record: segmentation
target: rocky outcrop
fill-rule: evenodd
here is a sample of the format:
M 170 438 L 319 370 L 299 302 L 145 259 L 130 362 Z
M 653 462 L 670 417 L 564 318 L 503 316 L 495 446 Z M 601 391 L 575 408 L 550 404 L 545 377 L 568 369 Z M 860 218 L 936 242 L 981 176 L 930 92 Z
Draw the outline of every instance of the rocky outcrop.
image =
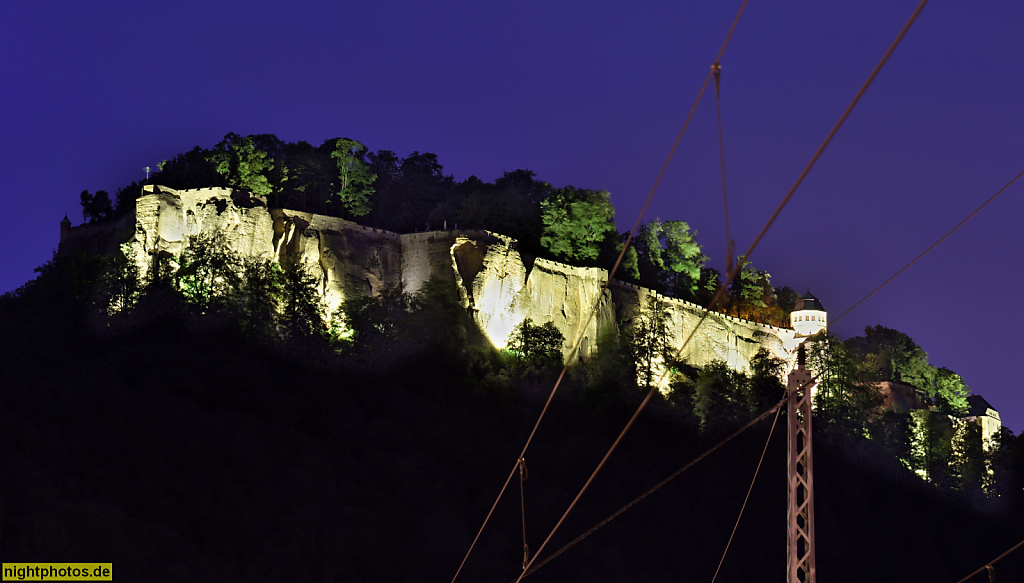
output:
M 244 256 L 254 256 L 270 259 L 274 257 L 273 237 L 274 231 L 273 220 L 263 199 L 245 192 L 216 188 L 179 191 L 157 186 L 146 186 L 144 195 L 137 200 L 134 232 L 128 242 L 144 276 L 148 275 L 157 258 L 169 256 L 178 257 L 187 245 L 188 236 L 201 233 L 222 235 L 231 249 Z
M 271 212 L 274 234 L 274 256 L 283 263 L 300 265 L 317 277 L 318 286 L 330 313 L 348 298 L 378 295 L 386 290 L 401 290 L 400 268 L 402 263 L 401 244 L 398 234 L 366 227 L 339 218 L 274 208 Z
M 681 357 L 698 368 L 713 360 L 721 360 L 738 370 L 748 370 L 751 357 L 763 346 L 779 357 L 789 360 L 796 343 L 793 332 L 711 312 L 694 334 L 703 313 L 701 306 L 659 295 L 650 290 L 616 281 L 605 287 L 609 275 L 603 269 L 570 266 L 546 259 L 521 256 L 514 239 L 484 231 L 443 231 L 399 235 L 337 218 L 282 209 L 268 209 L 264 199 L 244 192 L 217 188 L 180 191 L 149 185 L 137 202 L 133 228 L 129 220 L 107 226 L 62 227 L 61 253 L 84 248 L 116 250 L 118 243 L 127 242 L 145 275 L 157 257 L 180 256 L 191 235 L 220 233 L 235 253 L 304 266 L 314 277 L 330 312 L 348 298 L 377 295 L 391 289 L 415 295 L 432 279 L 451 290 L 494 346 L 503 347 L 514 327 L 529 317 L 537 324 L 552 322 L 567 338 L 563 350 L 567 356 L 578 342 L 580 358 L 594 354 L 600 332 L 616 334 L 656 301 L 665 305 L 673 347 L 684 347 Z
M 205 189 L 178 191 L 156 187 L 152 187 L 152 194 L 139 198 L 136 214 L 136 237 L 148 253 L 159 249 L 179 256 L 188 236 L 203 233 L 218 233 L 224 236 L 226 242 L 233 251 L 242 255 L 269 258 L 273 255 L 272 235 L 273 225 L 265 200 L 245 192 L 228 189 Z
M 567 356 L 578 342 L 581 356 L 590 356 L 595 349 L 598 333 L 608 324 L 615 322 L 611 293 L 603 289 L 608 274 L 604 269 L 575 267 L 540 258 L 529 262 L 518 253 L 514 239 L 488 232 L 486 237 L 469 238 L 461 235 L 451 247 L 451 258 L 455 267 L 458 290 L 463 305 L 470 310 L 479 327 L 496 347 L 503 347 L 514 327 L 529 317 L 537 325 L 552 321 L 567 339 L 562 351 Z

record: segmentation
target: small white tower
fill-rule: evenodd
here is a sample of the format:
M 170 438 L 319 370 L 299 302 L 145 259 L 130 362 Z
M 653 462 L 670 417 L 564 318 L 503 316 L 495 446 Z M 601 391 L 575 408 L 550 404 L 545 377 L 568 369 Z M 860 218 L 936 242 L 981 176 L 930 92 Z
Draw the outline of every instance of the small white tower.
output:
M 791 315 L 791 326 L 796 332 L 798 336 L 810 336 L 819 332 L 827 328 L 827 314 L 820 301 L 808 291 L 804 295 L 797 300 L 795 307 Z

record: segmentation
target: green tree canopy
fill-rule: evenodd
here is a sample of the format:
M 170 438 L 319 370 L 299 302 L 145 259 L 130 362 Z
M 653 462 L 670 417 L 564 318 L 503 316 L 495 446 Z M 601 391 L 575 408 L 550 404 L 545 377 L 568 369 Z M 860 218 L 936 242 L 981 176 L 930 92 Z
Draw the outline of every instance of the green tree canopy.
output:
M 230 186 L 247 190 L 257 195 L 265 196 L 271 194 L 272 189 L 268 173 L 274 169 L 274 159 L 265 149 L 261 148 L 257 138 L 262 136 L 242 136 L 230 133 L 207 154 L 207 160 L 214 165 L 216 171 Z M 266 138 L 259 141 L 267 142 Z
M 337 171 L 337 177 L 334 184 L 334 194 L 341 202 L 347 213 L 355 217 L 361 217 L 367 215 L 372 209 L 370 198 L 375 191 L 372 185 L 377 176 L 371 172 L 370 168 L 365 159 L 366 147 L 357 141 L 346 138 L 337 138 L 334 143 L 335 147 L 330 156 L 336 161 Z
M 896 330 L 877 325 L 866 327 L 864 336 L 850 338 L 845 343 L 851 352 L 860 362 L 858 369 L 859 379 L 864 382 L 875 382 L 885 380 L 894 380 L 909 384 L 921 389 L 928 398 L 934 397 L 935 368 L 929 364 L 928 355 L 907 335 Z
M 817 383 L 815 400 L 819 414 L 827 423 L 839 431 L 849 435 L 863 432 L 872 416 L 882 402 L 881 395 L 873 384 L 859 382 L 857 371 L 858 365 L 856 357 L 839 338 L 827 330 L 810 337 L 805 343 L 808 366 L 814 371 Z
M 223 235 L 219 233 L 215 235 L 198 234 L 189 236 L 187 246 L 181 255 L 179 268 L 174 275 L 176 286 L 188 301 L 196 306 L 203 313 L 215 308 L 221 307 L 233 300 L 241 282 L 242 260 L 235 252 L 230 249 Z
M 699 286 L 702 269 L 707 259 L 696 239 L 696 232 L 691 232 L 687 222 L 675 220 L 662 222 L 659 218 L 642 226 L 638 235 L 638 245 L 639 251 L 649 265 L 657 270 L 656 281 L 664 284 L 678 295 L 689 298 L 693 297 Z
M 939 410 L 948 414 L 957 416 L 964 415 L 969 411 L 968 398 L 971 393 L 963 379 L 960 375 L 949 369 L 941 367 L 936 370 L 935 383 L 935 404 Z
M 777 325 L 782 323 L 782 309 L 778 306 L 775 295 L 775 290 L 771 283 L 771 276 L 768 272 L 755 269 L 751 262 L 740 256 L 737 263 L 741 266 L 729 286 L 729 312 L 739 317 L 755 321 Z
M 605 191 L 589 190 L 568 186 L 555 191 L 541 203 L 541 214 L 543 229 L 540 241 L 542 247 L 561 260 L 591 262 L 597 259 L 601 249 L 601 245 L 608 236 L 613 236 L 616 232 L 614 221 L 614 208 L 610 201 L 610 194 Z

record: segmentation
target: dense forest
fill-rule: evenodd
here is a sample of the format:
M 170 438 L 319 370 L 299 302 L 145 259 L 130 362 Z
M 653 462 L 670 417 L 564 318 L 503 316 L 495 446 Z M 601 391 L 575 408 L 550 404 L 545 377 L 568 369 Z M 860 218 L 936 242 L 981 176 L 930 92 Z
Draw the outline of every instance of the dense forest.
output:
M 57 256 L 27 285 L 0 298 L 4 366 L 0 371 L 0 509 L 0 555 L 22 561 L 109 561 L 130 580 L 447 580 L 453 575 L 559 372 L 562 337 L 549 323 L 523 322 L 503 352 L 487 347 L 451 291 L 434 281 L 413 297 L 397 293 L 347 300 L 335 314 L 325 314 L 308 274 L 293 266 L 238 257 L 216 237 L 194 237 L 182 258 L 143 282 L 125 256 Z M 966 385 L 954 372 L 932 366 L 923 350 L 906 335 L 877 325 L 845 342 L 826 334 L 809 339 L 809 363 L 821 382 L 815 418 L 818 572 L 829 581 L 955 581 L 1024 538 L 1024 440 L 1005 430 L 988 451 L 971 428 L 954 422 L 965 406 Z M 522 495 L 507 494 L 460 580 L 514 580 L 521 568 L 523 538 L 535 550 L 652 383 L 654 362 L 672 358 L 656 303 L 629 330 L 604 333 L 597 356 L 572 366 L 530 453 Z M 710 580 L 771 427 L 766 420 L 531 576 L 534 580 Z M 550 548 L 557 549 L 780 400 L 782 363 L 762 352 L 747 375 L 717 363 L 698 369 L 671 360 L 672 391 L 657 396 Z M 777 426 L 762 471 L 721 575 L 725 581 L 781 579 L 785 569 L 785 438 Z M 875 382 L 883 378 L 915 386 L 928 408 L 918 415 L 883 410 Z M 1000 573 L 1024 572 L 1024 556 L 1012 556 L 999 564 Z
M 472 176 L 461 182 L 446 174 L 435 154 L 414 152 L 403 158 L 388 150 L 370 151 L 360 142 L 345 138 L 328 139 L 317 148 L 306 142 L 287 143 L 270 134 L 242 136 L 231 133 L 210 149 L 198 147 L 163 162 L 151 177 L 118 189 L 112 199 L 108 191 L 81 192 L 83 218 L 90 223 L 111 220 L 131 212 L 145 182 L 180 189 L 220 186 L 243 189 L 266 197 L 270 206 L 341 217 L 399 233 L 446 228 L 486 229 L 517 239 L 521 252 L 574 264 L 612 268 L 628 233 L 619 233 L 614 223 L 615 211 L 609 192 L 565 186 L 560 189 L 538 179 L 534 172 L 522 169 L 506 172 L 490 184 Z M 625 254 L 617 276 L 668 295 L 707 305 L 720 284 L 722 274 L 708 266 L 695 233 L 684 220 L 653 220 L 643 224 Z M 730 284 L 728 299 L 715 309 L 735 316 L 784 327 L 799 295 L 788 287 L 773 287 L 769 273 L 755 269 L 751 262 L 737 261 L 742 266 Z

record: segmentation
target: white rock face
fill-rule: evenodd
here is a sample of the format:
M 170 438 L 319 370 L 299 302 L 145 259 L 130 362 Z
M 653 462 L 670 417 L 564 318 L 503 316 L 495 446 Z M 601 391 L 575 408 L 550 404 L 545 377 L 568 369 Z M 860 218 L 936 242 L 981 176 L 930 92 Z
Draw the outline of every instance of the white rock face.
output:
M 462 303 L 472 314 L 479 327 L 496 347 L 504 347 L 514 327 L 529 317 L 537 326 L 552 321 L 566 339 L 562 354 L 568 356 L 578 340 L 580 344 L 580 355 L 586 357 L 595 351 L 598 331 L 606 324 L 615 321 L 610 292 L 602 290 L 608 274 L 604 269 L 575 267 L 537 258 L 530 269 L 516 249 L 516 241 L 501 235 L 488 232 L 486 237 L 459 237 L 450 248 Z M 587 319 L 596 308 L 596 314 Z
M 378 295 L 384 291 L 401 288 L 401 244 L 398 234 L 366 227 L 339 218 L 274 208 L 271 212 L 273 220 L 275 258 L 284 263 L 296 263 L 303 266 L 317 278 L 320 291 L 330 313 L 348 298 Z
M 273 236 L 273 221 L 263 199 L 244 192 L 217 188 L 179 191 L 157 186 L 146 186 L 146 194 L 137 200 L 135 234 L 129 242 L 145 277 L 153 263 L 150 257 L 162 253 L 179 258 L 190 235 L 221 233 L 234 251 L 245 256 L 255 256 L 270 259 L 274 257 Z
M 137 200 L 134 233 L 128 242 L 145 275 L 158 254 L 180 257 L 190 235 L 222 233 L 235 253 L 305 266 L 315 277 L 328 309 L 333 311 L 346 298 L 377 295 L 389 289 L 415 294 L 433 279 L 450 288 L 494 347 L 503 347 L 514 327 L 529 317 L 538 325 L 551 321 L 567 338 L 562 352 L 567 358 L 577 341 L 581 359 L 595 354 L 600 331 L 617 334 L 655 299 L 666 304 L 673 348 L 682 348 L 699 321 L 704 309 L 690 302 L 659 296 L 651 290 L 616 281 L 606 290 L 607 273 L 604 269 L 569 266 L 551 260 L 522 258 L 513 239 L 485 231 L 411 233 L 402 235 L 366 227 L 338 218 L 281 209 L 269 210 L 263 199 L 244 192 L 216 188 L 180 191 L 148 185 L 146 194 Z M 696 368 L 720 359 L 736 370 L 748 371 L 750 359 L 762 346 L 778 357 L 791 362 L 796 343 L 793 330 L 772 327 L 711 312 L 680 353 L 683 360 Z M 90 230 L 82 227 L 68 229 L 68 239 L 86 239 Z M 123 236 L 114 228 L 105 237 Z M 107 241 L 92 247 L 111 248 Z

